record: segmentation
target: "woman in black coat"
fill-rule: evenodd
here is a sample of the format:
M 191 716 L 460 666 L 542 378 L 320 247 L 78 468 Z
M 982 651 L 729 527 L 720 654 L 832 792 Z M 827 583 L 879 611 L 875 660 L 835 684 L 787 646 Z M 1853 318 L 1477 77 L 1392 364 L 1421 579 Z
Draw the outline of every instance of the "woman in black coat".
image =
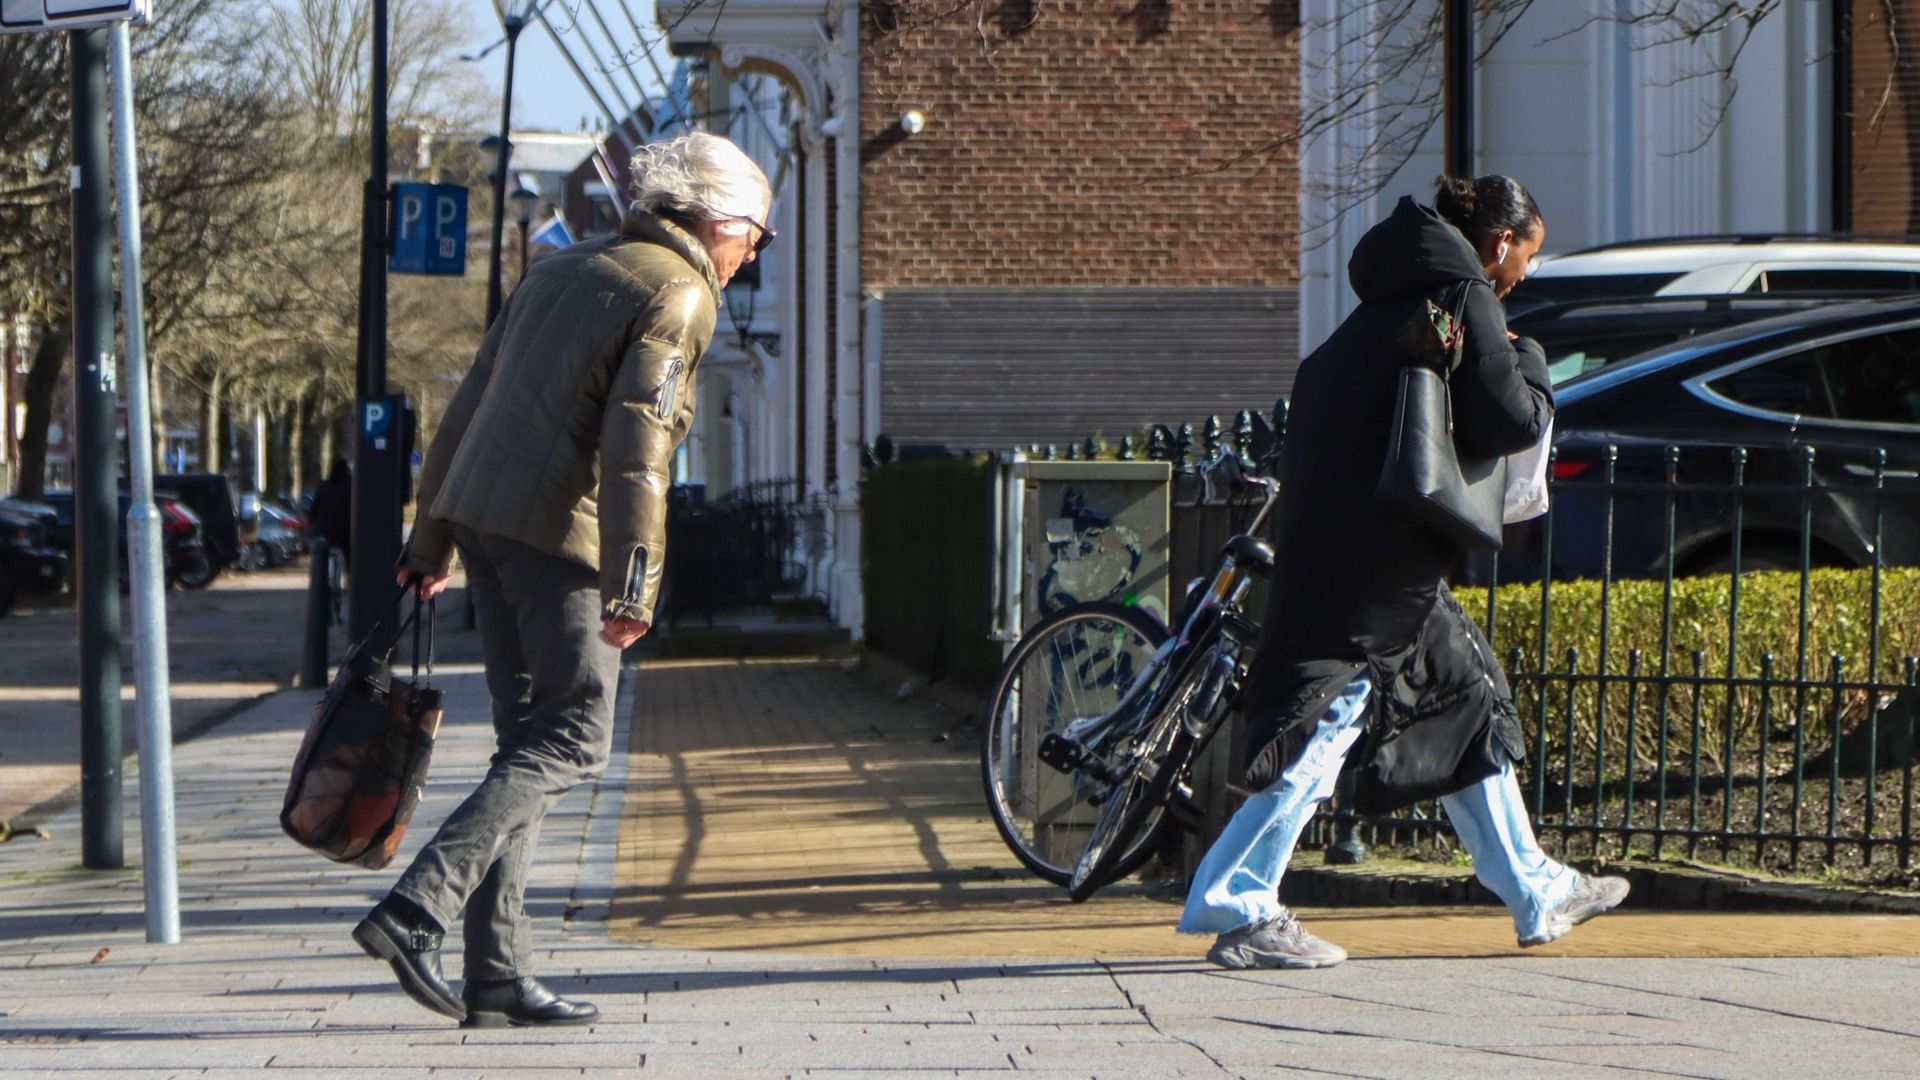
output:
M 1361 303 L 1331 338 L 1302 363 L 1294 385 L 1280 497 L 1275 572 L 1263 637 L 1242 702 L 1249 725 L 1248 786 L 1260 790 L 1234 816 L 1197 871 L 1179 930 L 1219 935 L 1208 957 L 1226 967 L 1313 968 L 1339 963 L 1345 951 L 1308 933 L 1278 900 L 1278 882 L 1299 835 L 1369 724 L 1381 731 L 1422 723 L 1426 734 L 1445 732 L 1441 752 L 1463 750 L 1466 731 L 1480 752 L 1443 803 L 1484 884 L 1508 904 L 1522 945 L 1541 945 L 1625 899 L 1624 879 L 1586 877 L 1546 857 L 1535 841 L 1512 769 L 1525 747 L 1508 685 L 1482 635 L 1451 595 L 1445 578 L 1464 552 L 1375 497 L 1392 426 L 1400 371 L 1410 364 L 1444 365 L 1464 332 L 1450 383 L 1458 453 L 1482 460 L 1516 453 L 1542 440 L 1554 409 L 1541 347 L 1508 332 L 1500 299 L 1520 282 L 1546 234 L 1534 199 L 1511 177 L 1487 176 L 1472 180 L 1442 177 L 1431 209 L 1404 197 L 1389 218 L 1363 236 L 1349 263 L 1350 281 Z

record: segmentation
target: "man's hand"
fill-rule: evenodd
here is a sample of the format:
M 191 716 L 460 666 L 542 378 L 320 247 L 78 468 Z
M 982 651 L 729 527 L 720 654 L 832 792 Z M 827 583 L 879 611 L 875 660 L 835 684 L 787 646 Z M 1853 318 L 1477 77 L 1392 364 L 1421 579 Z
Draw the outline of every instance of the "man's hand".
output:
M 651 627 L 647 621 L 625 618 L 614 617 L 604 619 L 602 629 L 599 634 L 600 640 L 614 648 L 624 650 L 645 635 Z
M 450 578 L 450 574 L 428 575 L 403 567 L 397 572 L 396 581 L 401 587 L 412 589 L 420 600 L 424 601 L 433 599 L 444 590 Z

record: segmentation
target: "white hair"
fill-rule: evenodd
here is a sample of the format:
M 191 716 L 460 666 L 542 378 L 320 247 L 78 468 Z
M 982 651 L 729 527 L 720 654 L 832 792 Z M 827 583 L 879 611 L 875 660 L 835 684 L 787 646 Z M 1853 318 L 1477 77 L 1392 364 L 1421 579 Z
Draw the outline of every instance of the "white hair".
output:
M 722 233 L 745 233 L 749 227 L 743 217 L 763 221 L 771 200 L 770 185 L 758 165 L 729 139 L 703 132 L 694 132 L 636 148 L 632 156 L 630 190 L 632 203 L 647 213 L 666 211 L 700 219 L 720 221 Z

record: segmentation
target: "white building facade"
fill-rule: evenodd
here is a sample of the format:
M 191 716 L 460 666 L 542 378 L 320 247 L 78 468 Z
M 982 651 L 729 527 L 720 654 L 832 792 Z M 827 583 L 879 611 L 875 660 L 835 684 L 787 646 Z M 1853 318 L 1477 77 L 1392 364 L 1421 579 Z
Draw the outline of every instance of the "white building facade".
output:
M 1621 21 L 1648 6 L 1623 0 L 1537 0 L 1475 67 L 1474 172 L 1511 174 L 1532 191 L 1548 225 L 1548 254 L 1633 238 L 1741 232 L 1820 232 L 1832 223 L 1833 46 L 1834 0 L 1795 0 L 1769 13 L 1742 48 L 1729 30 L 1692 42 L 1665 43 L 1673 27 Z M 1361 108 L 1308 144 L 1303 157 L 1301 355 L 1307 354 L 1335 329 L 1354 304 L 1344 265 L 1357 239 L 1408 193 L 1426 202 L 1442 166 L 1439 126 L 1376 195 L 1350 207 L 1337 193 L 1363 149 L 1374 144 L 1383 115 Z M 1382 75 L 1368 66 L 1380 5 L 1376 0 L 1302 0 L 1302 100 L 1307 106 Z M 1430 79 L 1438 80 L 1439 48 L 1435 45 Z M 1721 79 L 1715 70 L 1729 65 L 1734 81 Z
M 757 289 L 732 286 L 719 333 L 703 362 L 702 406 L 684 479 L 708 484 L 710 492 L 767 481 L 790 481 L 806 507 L 802 532 L 807 592 L 824 600 L 834 621 L 859 639 L 865 622 L 860 577 L 859 479 L 865 446 L 877 435 L 877 393 L 870 393 L 871 374 L 863 360 L 859 237 L 858 3 L 838 0 L 734 0 L 682 17 L 693 4 L 664 0 L 657 13 L 677 52 L 705 55 L 713 82 L 731 82 L 725 95 L 710 94 L 704 128 L 729 135 L 762 165 L 776 191 L 772 224 L 781 237 L 762 257 Z

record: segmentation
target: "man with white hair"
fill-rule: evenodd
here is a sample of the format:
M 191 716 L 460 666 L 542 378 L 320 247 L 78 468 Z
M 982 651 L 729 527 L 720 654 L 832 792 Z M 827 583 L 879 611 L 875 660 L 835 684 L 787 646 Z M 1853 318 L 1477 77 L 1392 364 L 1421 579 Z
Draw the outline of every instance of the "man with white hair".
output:
M 403 989 L 418 1003 L 472 1027 L 586 1023 L 599 1015 L 591 1004 L 564 1000 L 534 978 L 523 889 L 543 818 L 568 790 L 602 771 L 609 756 L 621 651 L 648 632 L 665 562 L 665 503 L 673 455 L 694 421 L 696 367 L 714 332 L 722 287 L 772 241 L 769 183 L 754 162 L 725 138 L 698 132 L 639 148 L 632 163 L 632 204 L 618 234 L 574 245 L 534 262 L 487 334 L 429 446 L 420 478 L 418 515 L 399 568 L 399 582 L 427 599 L 444 589 L 456 548 L 466 569 L 484 650 L 498 749 L 480 786 L 450 815 L 386 897 L 353 931 L 366 953 L 389 962 Z M 456 998 L 441 971 L 442 933 L 462 920 L 465 982 Z

